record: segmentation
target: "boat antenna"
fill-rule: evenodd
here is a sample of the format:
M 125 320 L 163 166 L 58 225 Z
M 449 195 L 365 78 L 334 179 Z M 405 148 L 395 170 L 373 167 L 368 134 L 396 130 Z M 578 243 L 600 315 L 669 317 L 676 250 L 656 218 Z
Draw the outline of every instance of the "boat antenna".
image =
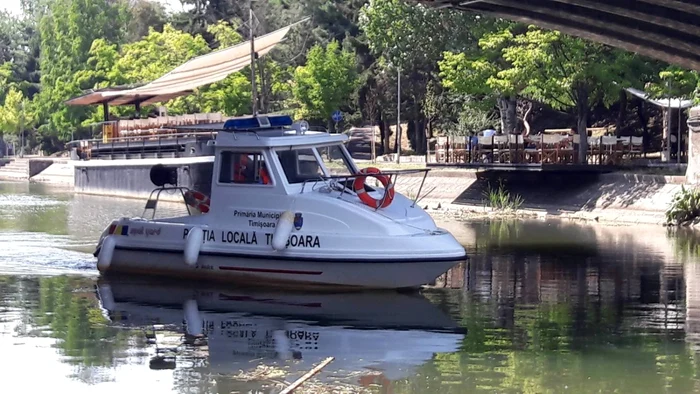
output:
M 253 0 L 249 0 L 249 25 L 250 33 L 251 55 L 251 75 L 252 97 L 252 113 L 255 117 L 257 114 L 257 93 L 256 84 L 255 61 L 255 55 L 254 32 L 254 17 L 252 4 Z

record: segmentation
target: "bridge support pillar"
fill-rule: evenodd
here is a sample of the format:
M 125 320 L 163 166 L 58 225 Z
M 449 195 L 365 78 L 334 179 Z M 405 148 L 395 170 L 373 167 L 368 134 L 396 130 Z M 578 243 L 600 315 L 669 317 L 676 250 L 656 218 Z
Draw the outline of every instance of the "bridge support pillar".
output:
M 700 184 L 700 106 L 697 106 L 690 108 L 687 124 L 688 124 L 688 164 L 686 172 L 686 177 L 687 183 L 696 184 Z

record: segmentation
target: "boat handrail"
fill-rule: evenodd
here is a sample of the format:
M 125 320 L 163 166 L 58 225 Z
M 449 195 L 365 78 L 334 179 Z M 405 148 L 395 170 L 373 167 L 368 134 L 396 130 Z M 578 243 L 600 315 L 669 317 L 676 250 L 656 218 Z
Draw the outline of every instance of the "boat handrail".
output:
M 106 142 L 101 138 L 97 138 L 71 141 L 67 143 L 86 142 L 91 142 L 89 143 L 97 142 L 98 144 L 107 145 L 116 142 L 123 142 L 141 140 L 147 140 L 166 139 L 177 138 L 185 136 L 193 136 L 204 135 L 215 136 L 216 131 L 209 131 L 204 128 L 204 131 L 198 132 L 168 133 L 147 134 L 135 136 L 118 136 L 110 138 Z M 173 130 L 171 128 L 161 130 Z
M 411 207 L 414 207 L 418 201 L 428 173 L 432 169 L 428 168 L 424 168 L 420 169 L 414 169 L 392 170 L 382 171 L 375 174 L 364 174 L 360 173 L 352 174 L 335 175 L 325 176 L 320 176 L 317 178 L 305 180 L 302 184 L 302 188 L 301 193 L 303 193 L 307 182 L 328 181 L 346 180 L 355 178 L 359 176 L 371 177 L 375 177 L 383 175 L 389 177 L 390 183 L 395 185 L 399 175 L 403 175 L 423 173 L 423 177 L 419 188 L 414 198 Z M 379 209 L 383 204 L 387 196 L 386 189 L 375 211 Z M 426 194 L 426 196 L 433 191 L 432 190 Z M 339 197 L 342 196 L 342 189 Z
M 153 211 L 151 217 L 152 221 L 155 217 L 157 206 L 159 201 L 160 195 L 163 191 L 175 191 L 175 190 L 179 191 L 183 199 L 183 203 L 184 203 L 188 213 L 188 215 L 192 215 L 189 205 L 187 203 L 186 193 L 190 190 L 188 187 L 182 186 L 174 186 L 166 187 L 158 187 L 152 190 L 147 201 L 143 211 L 142 216 L 144 219 L 146 216 L 146 211 L 150 209 Z M 155 199 L 153 199 L 153 194 L 156 193 Z

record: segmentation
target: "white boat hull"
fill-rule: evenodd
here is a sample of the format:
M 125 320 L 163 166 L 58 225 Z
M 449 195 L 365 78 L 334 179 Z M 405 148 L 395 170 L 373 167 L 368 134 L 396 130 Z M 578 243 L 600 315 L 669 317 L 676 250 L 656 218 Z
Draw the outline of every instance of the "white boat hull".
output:
M 248 257 L 240 255 L 217 253 L 202 253 L 195 268 L 183 264 L 182 251 L 162 251 L 143 249 L 130 249 L 117 247 L 114 252 L 114 256 L 108 271 L 147 275 L 161 275 L 197 279 L 234 282 L 244 285 L 265 286 L 315 287 L 322 286 L 371 288 L 381 289 L 392 288 L 411 288 L 430 283 L 436 278 L 464 259 L 452 259 L 428 261 L 404 260 L 369 261 L 332 259 L 306 260 L 264 258 L 264 256 Z

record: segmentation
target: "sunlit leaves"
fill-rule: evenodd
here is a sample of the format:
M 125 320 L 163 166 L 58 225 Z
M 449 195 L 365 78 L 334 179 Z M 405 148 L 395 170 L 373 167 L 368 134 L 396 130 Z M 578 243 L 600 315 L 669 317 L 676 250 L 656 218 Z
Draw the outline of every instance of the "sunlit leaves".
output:
M 509 25 L 504 29 L 486 33 L 479 41 L 480 51 L 472 56 L 465 53 L 446 53 L 440 64 L 441 76 L 445 87 L 468 94 L 484 94 L 492 92 L 502 95 L 518 95 L 540 101 L 556 109 L 564 109 L 575 107 L 577 100 L 576 87 L 585 84 L 591 93 L 586 104 L 590 105 L 599 100 L 609 104 L 615 99 L 620 88 L 632 84 L 625 70 L 633 59 L 623 52 L 555 31 L 545 30 L 531 26 L 524 32 L 516 31 L 518 25 Z
M 39 28 L 41 40 L 41 80 L 42 90 L 35 101 L 37 113 L 41 114 L 46 132 L 57 133 L 65 137 L 90 113 L 94 112 L 94 108 L 76 107 L 65 106 L 64 101 L 80 93 L 84 87 L 80 83 L 90 81 L 89 77 L 79 72 L 88 69 L 88 61 L 94 40 L 101 39 L 110 44 L 118 43 L 123 35 L 126 15 L 123 3 L 106 0 L 54 0 L 48 4 L 46 14 L 41 17 Z
M 474 16 L 464 13 L 447 10 L 436 10 L 430 7 L 414 4 L 401 0 L 372 0 L 363 8 L 360 18 L 360 25 L 367 36 L 370 49 L 383 60 L 403 69 L 426 65 L 432 67 L 445 48 L 456 48 L 463 49 L 471 44 L 471 25 L 475 20 Z
M 24 96 L 22 92 L 13 87 L 9 89 L 4 101 L 4 105 L 0 109 L 0 133 L 4 132 L 16 135 L 18 134 L 22 127 L 26 127 L 32 124 L 34 120 L 32 114 L 29 110 L 29 102 Z
M 209 49 L 205 40 L 200 36 L 193 36 L 178 30 L 169 25 L 165 25 L 162 33 L 151 29 L 148 35 L 141 40 L 133 43 L 127 44 L 122 47 L 121 54 L 115 66 L 119 74 L 123 79 L 132 83 L 141 82 L 148 82 L 158 78 L 191 58 L 207 53 Z
M 346 50 L 341 50 L 337 41 L 332 41 L 325 48 L 319 45 L 312 48 L 308 53 L 306 65 L 296 68 L 294 76 L 294 84 L 292 89 L 294 100 L 298 106 L 297 117 L 307 117 L 328 121 L 332 112 L 347 104 L 351 94 L 357 86 L 357 66 L 354 53 Z

